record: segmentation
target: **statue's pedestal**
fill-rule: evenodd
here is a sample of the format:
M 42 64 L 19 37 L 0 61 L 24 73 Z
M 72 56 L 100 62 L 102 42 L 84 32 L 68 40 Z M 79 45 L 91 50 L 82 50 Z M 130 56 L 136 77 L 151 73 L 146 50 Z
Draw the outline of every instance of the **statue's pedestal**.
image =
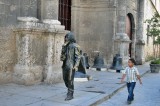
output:
M 61 26 L 59 21 L 55 20 L 46 20 L 42 23 L 38 23 L 38 19 L 31 17 L 20 17 L 22 18 L 18 18 L 19 24 L 15 31 L 14 32 L 16 36 L 17 59 L 17 63 L 14 69 L 13 79 L 15 83 L 27 85 L 31 85 L 42 81 L 51 82 L 56 82 L 60 81 L 61 75 L 60 67 L 61 63 L 60 60 L 61 48 L 63 43 L 65 33 L 64 26 Z

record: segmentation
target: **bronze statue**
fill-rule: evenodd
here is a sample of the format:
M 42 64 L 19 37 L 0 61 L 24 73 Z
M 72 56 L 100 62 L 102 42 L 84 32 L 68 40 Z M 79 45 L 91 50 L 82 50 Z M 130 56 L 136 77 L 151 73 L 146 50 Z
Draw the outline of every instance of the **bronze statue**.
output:
M 71 32 L 67 34 L 66 34 L 65 38 L 65 42 L 63 46 L 62 45 L 61 61 L 63 61 L 62 70 L 63 68 L 63 79 L 65 83 L 65 84 L 68 89 L 67 97 L 65 99 L 66 101 L 69 100 L 73 99 L 74 87 L 74 75 L 76 70 L 77 72 L 79 64 L 81 56 L 80 58 L 80 51 L 79 47 L 80 48 L 78 44 L 76 44 L 76 41 L 73 33 Z
M 82 50 L 80 50 L 80 62 L 78 68 L 78 72 L 80 72 L 84 74 L 86 74 L 86 65 L 85 58 L 82 53 Z

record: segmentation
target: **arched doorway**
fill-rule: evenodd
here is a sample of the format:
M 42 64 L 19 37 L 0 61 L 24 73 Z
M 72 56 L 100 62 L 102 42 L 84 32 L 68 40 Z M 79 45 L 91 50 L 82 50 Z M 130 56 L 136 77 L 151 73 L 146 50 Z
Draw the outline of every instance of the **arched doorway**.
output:
M 126 33 L 130 39 L 132 41 L 133 41 L 134 37 L 133 34 L 134 36 L 135 30 L 135 25 L 133 15 L 130 13 L 128 13 L 126 19 Z M 133 51 L 134 53 L 133 48 L 133 42 L 131 42 L 129 45 L 129 51 L 128 49 L 129 55 L 129 57 L 133 57 Z
M 65 30 L 71 30 L 71 0 L 59 0 L 59 14 L 58 19 L 61 23 L 61 24 L 65 26 Z

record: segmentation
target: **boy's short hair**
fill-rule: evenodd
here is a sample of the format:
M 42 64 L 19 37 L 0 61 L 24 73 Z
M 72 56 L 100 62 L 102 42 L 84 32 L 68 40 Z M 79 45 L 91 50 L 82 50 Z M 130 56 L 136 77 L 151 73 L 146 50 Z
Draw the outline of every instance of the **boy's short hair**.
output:
M 128 59 L 133 63 L 134 63 L 135 66 L 136 64 L 136 62 L 134 58 L 130 58 L 132 59 Z

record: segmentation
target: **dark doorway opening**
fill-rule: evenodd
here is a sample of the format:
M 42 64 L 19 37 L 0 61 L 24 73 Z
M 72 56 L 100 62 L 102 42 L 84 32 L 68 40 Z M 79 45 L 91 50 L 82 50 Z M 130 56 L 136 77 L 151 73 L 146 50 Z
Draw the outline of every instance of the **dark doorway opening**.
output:
M 128 13 L 126 19 L 126 32 L 131 41 L 133 40 L 133 36 L 135 27 L 133 15 L 130 13 Z M 132 57 L 132 49 L 133 43 L 132 41 L 129 45 L 129 50 L 128 51 L 129 53 L 129 57 Z
M 59 15 L 58 19 L 61 23 L 61 24 L 65 26 L 65 30 L 71 30 L 71 0 L 59 0 Z

